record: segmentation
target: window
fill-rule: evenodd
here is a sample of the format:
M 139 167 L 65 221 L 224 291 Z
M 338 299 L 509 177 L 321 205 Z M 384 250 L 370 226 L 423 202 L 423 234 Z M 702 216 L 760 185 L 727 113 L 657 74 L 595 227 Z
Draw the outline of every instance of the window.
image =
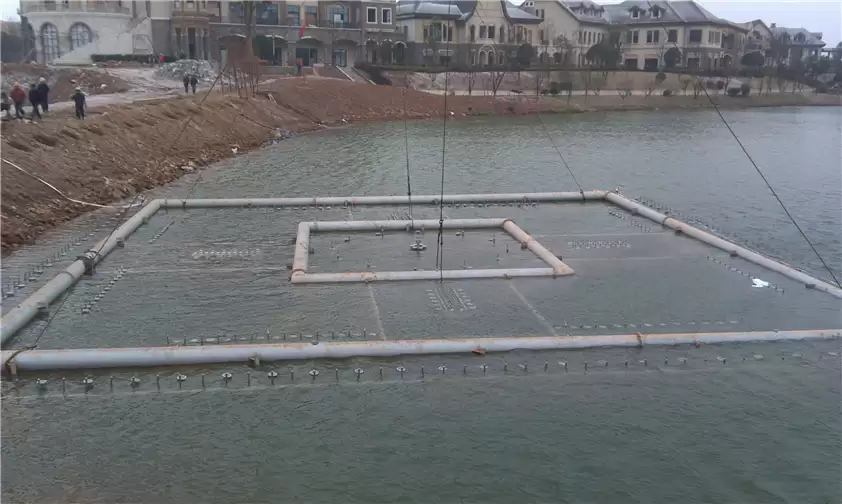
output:
M 390 8 L 383 8 L 381 11 L 381 23 L 384 24 L 391 24 L 392 22 L 392 9 Z
M 543 30 L 539 30 L 539 39 L 540 43 L 544 44 L 544 30 L 542 29 Z
M 648 30 L 647 32 L 646 39 L 647 43 L 659 43 L 660 34 L 659 30 Z
M 694 29 L 696 30 L 690 30 L 689 35 L 689 42 L 692 43 L 701 43 L 702 39 L 702 30 L 698 29 Z
M 375 7 L 367 7 L 367 23 L 372 24 L 376 24 L 377 22 L 377 8 Z
M 300 26 L 300 6 L 287 5 L 287 23 L 292 26 Z
M 44 59 L 45 62 L 50 62 L 59 57 L 60 56 L 58 38 L 58 31 L 56 26 L 50 23 L 45 23 L 41 28 L 40 35 Z
M 660 18 L 660 9 L 656 7 L 652 9 L 652 17 L 656 19 Z
M 505 27 L 500 25 L 499 38 L 500 43 L 502 43 L 506 42 L 505 33 Z
M 470 42 L 475 42 L 476 40 L 476 27 L 475 25 L 471 25 L 469 29 L 470 38 Z
M 318 10 L 316 6 L 305 6 L 305 21 L 308 26 L 318 25 Z
M 580 31 L 578 33 L 578 42 L 579 44 L 583 44 L 584 42 L 584 38 L 583 40 L 584 34 L 584 32 Z
M 633 9 L 631 12 L 631 18 L 634 19 L 638 19 L 640 16 L 640 11 L 637 9 Z
M 673 29 L 668 31 L 668 42 L 675 43 L 678 41 L 678 34 L 677 30 Z
M 493 26 L 488 26 L 488 38 L 492 40 L 493 41 L 495 37 L 495 26 L 491 25 Z
M 545 10 L 543 9 L 538 9 L 537 12 L 537 16 L 544 20 L 545 17 Z
M 632 43 L 636 44 L 639 43 L 639 31 L 633 31 L 632 34 Z
M 86 25 L 82 23 L 75 23 L 70 28 L 70 36 L 71 50 L 84 46 L 92 41 L 92 34 L 90 28 Z
M 279 25 L 279 16 L 278 5 L 266 2 L 261 2 L 255 6 L 256 24 L 267 25 Z
M 487 28 L 485 25 L 481 25 L 479 31 L 479 38 L 482 39 L 486 39 L 487 37 Z
M 586 43 L 587 45 L 591 45 L 591 32 L 587 32 L 586 37 Z
M 331 5 L 328 10 L 329 21 L 333 27 L 345 27 L 349 20 L 349 14 L 347 8 L 343 5 Z

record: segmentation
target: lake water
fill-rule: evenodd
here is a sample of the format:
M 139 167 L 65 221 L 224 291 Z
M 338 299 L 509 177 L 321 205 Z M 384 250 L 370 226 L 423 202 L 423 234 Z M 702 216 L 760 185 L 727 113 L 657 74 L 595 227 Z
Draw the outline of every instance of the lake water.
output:
M 30 378 L 3 385 L 3 502 L 169 502 L 512 502 L 838 502 L 840 498 L 840 342 L 825 342 L 686 348 L 607 349 L 578 352 L 524 352 L 473 359 L 459 356 L 301 363 L 277 367 L 282 377 L 269 381 L 265 368 L 225 367 L 235 378 L 222 383 L 219 368 L 189 370 L 190 379 L 179 387 L 172 369 L 144 373 L 138 390 L 125 385 L 132 372 L 116 372 L 113 393 L 105 376 L 87 393 L 72 374 L 62 395 L 55 375 L 48 393 L 37 394 Z M 614 189 L 691 217 L 740 242 L 821 276 L 828 276 L 714 112 L 657 112 L 469 120 L 451 123 L 446 131 L 446 193 L 577 190 L 544 130 L 545 126 L 585 189 Z M 480 309 L 474 318 L 431 317 L 409 290 L 384 285 L 370 292 L 387 333 L 411 334 L 418 325 L 442 331 L 529 334 L 567 326 L 569 316 L 600 321 L 619 314 L 660 321 L 665 311 L 696 322 L 699 310 L 719 310 L 711 320 L 733 315 L 711 297 L 732 305 L 742 328 L 776 328 L 841 325 L 838 302 L 801 291 L 742 304 L 742 284 L 704 263 L 705 251 L 649 234 L 633 245 L 667 250 L 683 268 L 659 270 L 651 266 L 592 270 L 584 257 L 569 260 L 582 275 L 613 277 L 623 295 L 604 298 L 585 295 L 578 311 L 536 301 L 548 286 L 519 282 L 513 292 L 495 292 L 496 284 L 465 284 Z M 288 313 L 297 300 L 290 298 L 275 313 L 265 304 L 232 314 L 212 293 L 227 287 L 259 300 L 283 294 L 265 278 L 189 276 L 206 281 L 206 292 L 184 281 L 184 248 L 239 239 L 247 250 L 265 243 L 274 222 L 280 228 L 300 217 L 237 213 L 227 223 L 196 212 L 153 241 L 154 232 L 172 218 L 160 214 L 139 237 L 156 242 L 126 249 L 126 262 L 140 264 L 129 288 L 109 294 L 109 301 L 124 306 L 146 289 L 192 300 L 210 310 L 197 318 L 169 310 L 168 301 L 146 302 L 135 318 L 78 317 L 75 303 L 86 294 L 78 291 L 41 341 L 47 347 L 160 344 L 166 326 L 236 325 L 262 327 L 282 319 L 286 326 L 318 318 L 319 313 Z M 155 192 L 157 196 L 232 197 L 236 196 L 406 194 L 404 124 L 362 126 L 305 136 L 224 162 Z M 725 111 L 733 127 L 799 223 L 838 275 L 842 272 L 842 144 L 838 108 Z M 437 194 L 441 187 L 442 123 L 408 123 L 412 194 Z M 108 233 L 109 217 L 92 215 L 71 224 L 3 261 L 6 273 L 46 254 L 73 236 Z M 548 320 L 545 325 L 506 310 L 515 295 L 529 299 Z M 369 294 L 337 289 L 321 300 L 354 311 L 358 295 L 368 311 Z M 554 220 L 614 226 L 602 213 L 585 216 L 575 209 Z M 285 260 L 289 246 L 284 229 L 260 266 Z M 518 220 L 552 227 L 554 208 L 544 206 Z M 454 239 L 448 256 L 481 262 L 489 259 L 471 250 L 461 257 Z M 152 267 L 155 252 L 168 259 L 170 270 Z M 694 287 L 669 280 L 684 274 L 701 283 Z M 18 345 L 32 341 L 40 325 L 20 335 Z M 636 295 L 657 297 L 647 305 L 627 301 Z M 378 323 L 359 314 L 359 325 L 372 330 Z M 633 271 L 651 280 L 637 286 Z M 377 218 L 362 208 L 354 218 Z

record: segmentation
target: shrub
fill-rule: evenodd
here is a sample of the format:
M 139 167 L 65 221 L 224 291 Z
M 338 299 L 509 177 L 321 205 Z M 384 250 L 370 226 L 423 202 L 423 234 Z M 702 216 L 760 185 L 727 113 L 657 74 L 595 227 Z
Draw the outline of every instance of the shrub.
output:
M 725 81 L 721 80 L 717 80 L 719 81 L 716 81 L 716 89 L 721 90 L 725 88 Z
M 660 84 L 664 82 L 665 81 L 667 76 L 666 75 L 663 71 L 659 71 L 659 72 L 660 73 L 656 74 L 655 81 Z
M 662 96 L 668 97 L 673 95 L 673 92 L 669 89 L 665 89 L 662 94 L 664 95 Z
M 740 92 L 742 96 L 747 96 L 751 93 L 751 88 L 750 84 L 746 83 L 743 83 L 740 88 Z
M 548 89 L 541 89 L 540 92 L 541 95 L 545 96 L 550 93 Z
M 558 95 L 560 93 L 561 89 L 561 83 L 554 81 L 550 83 L 549 93 L 554 96 Z
M 709 79 L 705 81 L 704 84 L 707 89 L 712 89 L 716 87 L 716 83 L 713 79 Z
M 727 91 L 727 95 L 731 97 L 736 97 L 740 96 L 741 92 L 741 88 L 729 88 Z

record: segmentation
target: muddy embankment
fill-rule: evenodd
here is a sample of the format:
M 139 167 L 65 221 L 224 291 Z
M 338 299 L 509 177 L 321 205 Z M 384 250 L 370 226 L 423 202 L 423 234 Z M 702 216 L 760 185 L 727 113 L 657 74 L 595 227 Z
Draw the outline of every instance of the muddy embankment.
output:
M 687 109 L 711 106 L 706 100 L 689 97 L 631 97 L 624 99 L 604 93 L 600 97 L 547 98 L 523 97 L 501 100 L 490 97 L 448 96 L 445 110 L 444 97 L 413 90 L 315 78 L 306 80 L 284 79 L 262 89 L 257 97 L 247 99 L 213 92 L 200 107 L 201 95 L 90 110 L 88 120 L 77 122 L 69 111 L 55 112 L 38 124 L 15 121 L 2 123 L 2 157 L 48 182 L 70 198 L 104 205 L 169 182 L 204 165 L 254 149 L 275 137 L 276 128 L 301 133 L 352 123 L 441 117 L 445 113 L 455 119 L 477 115 L 503 115 L 578 112 L 596 110 Z M 2 248 L 5 253 L 23 243 L 34 240 L 39 234 L 90 209 L 65 199 L 34 178 L 2 162 Z M 839 98 L 820 95 L 771 95 L 767 97 L 715 98 L 725 106 L 839 105 Z

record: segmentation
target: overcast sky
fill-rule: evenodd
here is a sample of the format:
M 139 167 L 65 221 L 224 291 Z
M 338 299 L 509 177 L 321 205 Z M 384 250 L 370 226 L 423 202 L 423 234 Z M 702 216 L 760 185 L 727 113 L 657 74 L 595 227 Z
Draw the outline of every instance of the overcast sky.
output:
M 699 3 L 716 15 L 735 22 L 742 22 L 761 18 L 768 24 L 774 22 L 781 26 L 794 27 L 803 27 L 816 32 L 823 32 L 825 42 L 830 46 L 835 46 L 842 38 L 842 0 L 798 0 L 780 1 L 758 0 L 700 0 Z M 19 6 L 19 0 L 0 0 L 0 18 L 5 19 L 17 19 L 16 12 Z M 618 3 L 608 1 L 599 3 Z

